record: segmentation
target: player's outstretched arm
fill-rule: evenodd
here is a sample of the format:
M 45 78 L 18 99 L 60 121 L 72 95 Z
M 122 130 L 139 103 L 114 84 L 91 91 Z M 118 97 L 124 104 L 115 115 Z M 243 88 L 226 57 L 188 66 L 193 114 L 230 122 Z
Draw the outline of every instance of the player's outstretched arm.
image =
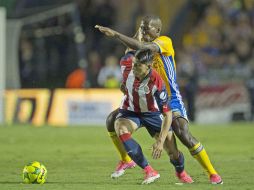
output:
M 101 32 L 105 34 L 106 36 L 111 37 L 120 41 L 125 45 L 130 48 L 135 50 L 142 49 L 150 49 L 155 52 L 159 52 L 159 49 L 157 45 L 153 43 L 143 43 L 134 38 L 130 37 L 129 37 L 114 30 L 107 27 L 99 26 L 101 25 L 96 25 L 95 28 L 96 28 Z
M 101 32 L 106 35 L 106 36 L 111 37 L 115 39 L 118 39 L 119 40 L 128 47 L 135 50 L 143 48 L 142 47 L 142 43 L 135 39 L 122 34 L 114 30 L 107 27 L 99 26 L 101 25 L 96 25 L 95 28 L 96 28 Z

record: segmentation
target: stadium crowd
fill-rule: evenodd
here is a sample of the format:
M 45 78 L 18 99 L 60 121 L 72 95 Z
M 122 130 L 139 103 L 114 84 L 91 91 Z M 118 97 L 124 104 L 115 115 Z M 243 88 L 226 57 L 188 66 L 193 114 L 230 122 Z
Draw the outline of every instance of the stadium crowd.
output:
M 184 34 L 181 48 L 177 52 L 178 67 L 179 71 L 183 73 L 183 75 L 190 73 L 198 73 L 200 77 L 200 82 L 206 82 L 212 84 L 216 84 L 224 82 L 235 81 L 246 79 L 251 76 L 250 72 L 254 67 L 254 51 L 253 47 L 254 41 L 254 1 L 227 0 L 229 1 L 211 1 L 193 27 L 191 27 L 189 31 Z
M 182 42 L 179 46 L 175 47 L 176 51 L 176 59 L 178 67 L 179 78 L 183 81 L 183 86 L 187 81 L 191 81 L 191 88 L 195 87 L 197 83 L 216 84 L 225 82 L 240 81 L 247 80 L 252 77 L 252 70 L 254 70 L 254 2 L 247 0 L 226 0 L 224 1 L 206 1 L 206 6 L 201 8 L 199 16 L 193 20 L 191 25 L 183 35 Z M 92 51 L 88 51 L 88 65 L 93 66 L 93 61 L 89 60 L 90 55 L 98 54 L 97 65 L 95 68 L 100 69 L 103 67 L 108 67 L 105 63 L 107 56 L 103 55 L 115 56 L 119 58 L 124 50 L 122 46 L 103 37 L 98 33 L 93 31 L 89 26 L 99 23 L 106 26 L 117 27 L 113 15 L 116 15 L 116 8 L 114 8 L 114 4 L 110 4 L 111 1 L 106 1 L 104 5 L 98 8 L 106 7 L 113 14 L 95 14 L 90 17 L 86 15 L 86 19 L 92 19 L 81 23 L 90 23 L 84 26 L 87 35 L 89 36 L 90 41 L 87 46 Z M 98 76 L 100 71 L 95 69 L 92 73 L 95 73 L 88 78 L 88 81 L 97 81 L 89 87 L 105 87 L 105 84 L 99 82 Z M 115 71 L 112 69 L 112 74 L 108 73 L 104 78 L 108 78 L 112 81 L 111 74 L 115 80 L 119 80 L 115 74 L 119 68 L 115 67 Z M 131 30 L 125 32 L 129 34 Z M 97 43 L 93 43 L 95 38 Z M 106 47 L 104 48 L 97 48 L 99 47 Z M 174 42 L 174 36 L 172 38 Z
M 20 60 L 21 76 L 23 87 L 29 87 L 32 83 L 26 81 L 41 76 L 40 80 L 46 82 L 34 84 L 32 87 L 45 87 L 49 78 L 58 76 L 59 82 L 53 85 L 52 88 L 63 87 L 68 76 L 76 69 L 85 69 L 82 84 L 75 86 L 91 88 L 103 87 L 110 88 L 117 88 L 121 79 L 120 74 L 120 69 L 117 65 L 117 61 L 122 55 L 125 50 L 122 45 L 109 39 L 104 37 L 98 32 L 94 30 L 93 26 L 98 24 L 115 28 L 122 30 L 128 35 L 134 34 L 134 27 L 139 14 L 136 13 L 129 24 L 130 28 L 122 25 L 117 18 L 119 15 L 119 8 L 115 2 L 111 0 L 104 0 L 88 1 L 78 0 L 76 1 L 80 17 L 80 22 L 85 38 L 84 42 L 85 50 L 82 61 L 75 49 L 77 45 L 72 33 L 73 15 L 68 15 L 60 16 L 50 19 L 43 23 L 36 23 L 31 26 L 23 27 L 23 31 L 20 43 Z M 254 2 L 250 0 L 232 0 L 212 1 L 202 1 L 204 6 L 200 6 L 199 9 L 194 9 L 195 13 L 190 16 L 193 18 L 188 18 L 188 27 L 182 26 L 183 33 L 181 37 L 181 43 L 175 43 L 177 68 L 180 82 L 184 87 L 188 83 L 192 88 L 197 86 L 197 83 L 216 84 L 226 82 L 247 80 L 251 78 L 254 67 Z M 51 35 L 41 38 L 35 35 L 29 35 L 33 29 L 40 28 L 51 28 L 61 24 L 60 33 Z M 145 3 L 141 0 L 135 5 L 137 10 L 142 7 L 141 14 L 148 14 L 143 5 Z M 175 34 L 171 36 L 173 41 L 179 35 Z M 42 63 L 51 63 L 46 66 L 42 67 Z M 165 34 L 170 33 L 167 30 Z M 176 18 L 181 15 L 176 15 Z

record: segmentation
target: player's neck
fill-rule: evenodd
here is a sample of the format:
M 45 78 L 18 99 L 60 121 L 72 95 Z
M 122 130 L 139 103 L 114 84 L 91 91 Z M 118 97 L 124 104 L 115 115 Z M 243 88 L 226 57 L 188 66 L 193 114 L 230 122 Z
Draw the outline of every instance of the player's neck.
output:
M 142 75 L 141 75 L 138 77 L 137 77 L 139 81 L 142 81 L 147 78 L 150 74 L 151 69 L 148 69 L 150 70 L 146 70 L 148 71 L 146 72 Z

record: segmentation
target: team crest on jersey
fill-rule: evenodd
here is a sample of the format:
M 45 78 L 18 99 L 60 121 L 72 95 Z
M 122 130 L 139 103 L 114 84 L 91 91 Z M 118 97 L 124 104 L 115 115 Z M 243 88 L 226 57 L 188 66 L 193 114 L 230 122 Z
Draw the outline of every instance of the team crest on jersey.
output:
M 138 92 L 145 94 L 149 94 L 150 92 L 150 91 L 149 87 L 145 85 L 145 86 L 137 88 L 135 88 L 135 91 Z
M 167 96 L 168 95 L 164 92 L 161 92 L 159 96 L 161 100 L 165 100 Z
M 149 94 L 150 92 L 149 87 L 148 86 L 144 86 L 144 90 L 145 94 Z

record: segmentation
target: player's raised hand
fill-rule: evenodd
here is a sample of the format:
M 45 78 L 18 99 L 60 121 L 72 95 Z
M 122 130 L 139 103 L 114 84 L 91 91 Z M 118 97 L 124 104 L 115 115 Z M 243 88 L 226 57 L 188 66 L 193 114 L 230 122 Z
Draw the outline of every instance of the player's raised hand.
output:
M 101 32 L 105 34 L 107 36 L 111 37 L 115 37 L 117 33 L 117 32 L 107 27 L 99 26 L 101 25 L 96 25 L 95 28 L 96 28 Z
M 163 143 L 159 142 L 161 141 L 157 141 L 153 144 L 152 149 L 152 155 L 153 159 L 157 159 L 161 157 L 161 155 L 163 148 Z

